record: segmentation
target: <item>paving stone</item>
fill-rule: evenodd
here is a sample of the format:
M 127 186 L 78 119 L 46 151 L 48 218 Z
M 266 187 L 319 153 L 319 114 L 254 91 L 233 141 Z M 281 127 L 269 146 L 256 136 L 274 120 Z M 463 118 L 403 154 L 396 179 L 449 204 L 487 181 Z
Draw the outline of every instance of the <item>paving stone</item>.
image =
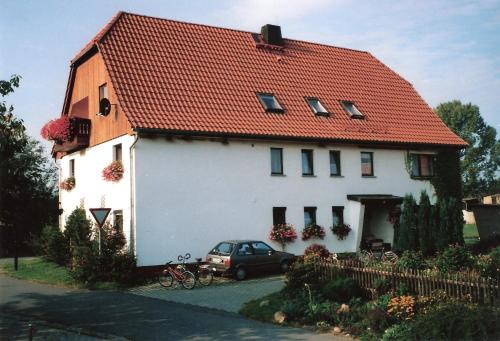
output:
M 241 308 L 245 302 L 279 291 L 284 287 L 284 276 L 275 276 L 273 277 L 253 279 L 239 282 L 232 281 L 221 284 L 205 287 L 201 287 L 197 284 L 195 288 L 191 290 L 187 290 L 177 286 L 170 288 L 163 288 L 158 284 L 154 284 L 133 288 L 128 292 L 139 295 L 174 302 L 194 305 L 237 313 Z

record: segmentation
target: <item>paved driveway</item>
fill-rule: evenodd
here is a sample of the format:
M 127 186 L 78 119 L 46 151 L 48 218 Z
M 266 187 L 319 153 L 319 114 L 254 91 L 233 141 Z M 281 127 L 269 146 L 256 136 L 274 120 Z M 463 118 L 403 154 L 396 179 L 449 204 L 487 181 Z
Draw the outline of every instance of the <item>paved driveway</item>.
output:
M 184 340 L 188 341 L 235 340 L 261 341 L 274 340 L 292 341 L 307 340 L 344 340 L 346 339 L 329 334 L 316 334 L 302 329 L 276 326 L 249 320 L 235 314 L 216 310 L 185 305 L 119 292 L 93 292 L 60 288 L 13 279 L 0 274 L 0 314 L 14 314 L 58 324 L 123 337 L 130 340 Z
M 171 289 L 166 289 L 157 284 L 153 284 L 132 289 L 128 292 L 135 294 L 167 301 L 193 305 L 222 310 L 235 313 L 239 311 L 245 302 L 276 292 L 282 289 L 284 285 L 284 276 L 275 276 L 271 277 L 252 279 L 239 282 L 233 281 L 222 284 L 214 285 L 206 287 L 202 287 L 198 284 L 194 289 L 190 290 L 183 289 L 179 286 Z

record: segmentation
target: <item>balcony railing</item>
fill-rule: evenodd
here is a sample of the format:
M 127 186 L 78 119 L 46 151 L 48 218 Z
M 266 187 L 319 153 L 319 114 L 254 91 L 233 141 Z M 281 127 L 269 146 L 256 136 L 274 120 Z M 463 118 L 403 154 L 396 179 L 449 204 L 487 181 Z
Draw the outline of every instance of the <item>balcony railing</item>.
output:
M 71 118 L 70 121 L 72 133 L 72 139 L 68 141 L 61 143 L 55 143 L 53 151 L 56 152 L 73 152 L 85 148 L 89 146 L 89 142 L 91 126 L 91 119 L 75 118 Z

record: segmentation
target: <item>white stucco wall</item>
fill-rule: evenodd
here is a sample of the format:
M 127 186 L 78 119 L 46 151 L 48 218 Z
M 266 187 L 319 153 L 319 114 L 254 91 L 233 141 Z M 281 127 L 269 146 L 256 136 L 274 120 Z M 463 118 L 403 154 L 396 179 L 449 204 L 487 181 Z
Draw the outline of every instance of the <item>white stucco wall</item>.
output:
M 60 220 L 61 228 L 63 228 L 67 218 L 75 208 L 83 204 L 89 218 L 94 222 L 93 218 L 88 210 L 90 208 L 100 208 L 102 203 L 107 207 L 112 209 L 108 217 L 108 221 L 112 222 L 113 214 L 113 210 L 123 210 L 124 232 L 127 238 L 130 239 L 130 165 L 129 148 L 134 140 L 134 136 L 125 135 L 90 148 L 72 153 L 61 158 L 58 162 L 60 169 L 60 181 L 69 177 L 69 164 L 71 159 L 75 159 L 75 171 L 76 185 L 74 189 L 70 191 L 60 190 L 59 195 L 63 213 Z M 124 176 L 120 181 L 115 183 L 103 180 L 102 175 L 102 170 L 113 161 L 113 146 L 122 143 L 122 160 L 124 167 Z
M 346 194 L 389 194 L 401 196 L 411 192 L 417 199 L 423 189 L 432 194 L 432 187 L 428 181 L 412 180 L 405 169 L 404 162 L 405 151 L 361 148 L 354 146 L 334 146 L 320 147 L 316 144 L 300 144 L 231 141 L 227 144 L 207 141 L 193 141 L 140 138 L 135 147 L 136 193 L 136 249 L 139 265 L 153 265 L 176 259 L 177 255 L 189 252 L 195 257 L 203 257 L 217 242 L 227 239 L 259 239 L 268 242 L 268 235 L 272 222 L 272 207 L 286 206 L 286 220 L 295 226 L 299 236 L 296 242 L 288 245 L 287 250 L 296 254 L 302 254 L 306 246 L 316 241 L 301 242 L 300 233 L 304 226 L 303 210 L 304 206 L 317 206 L 317 223 L 327 228 L 327 237 L 321 242 L 334 252 L 355 251 L 361 238 L 358 224 L 362 222 L 363 204 L 347 200 Z M 95 156 L 99 164 L 89 170 L 89 187 L 91 178 L 99 184 L 95 195 L 91 201 L 93 205 L 99 204 L 100 196 L 107 192 L 107 204 L 116 205 L 114 200 L 125 208 L 121 201 L 129 194 L 118 194 L 118 188 L 99 180 L 101 170 L 110 160 L 112 142 Z M 329 229 L 332 219 L 331 206 L 344 206 L 344 220 L 354 229 L 345 241 L 338 241 Z M 283 148 L 284 176 L 270 176 L 270 147 Z M 314 167 L 315 177 L 303 177 L 301 169 L 301 152 L 303 148 L 314 149 Z M 374 178 L 361 178 L 360 151 L 374 151 Z M 329 150 L 341 150 L 341 164 L 343 177 L 329 177 Z M 72 206 L 77 205 L 80 197 L 76 188 L 72 202 Z M 128 150 L 124 143 L 124 160 Z

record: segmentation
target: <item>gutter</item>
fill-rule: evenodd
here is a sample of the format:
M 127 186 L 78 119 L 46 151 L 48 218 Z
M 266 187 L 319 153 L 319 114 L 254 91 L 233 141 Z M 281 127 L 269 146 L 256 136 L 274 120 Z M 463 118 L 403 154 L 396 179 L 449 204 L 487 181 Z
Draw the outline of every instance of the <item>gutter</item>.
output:
M 271 135 L 244 133 L 220 133 L 182 130 L 173 130 L 154 128 L 135 128 L 134 131 L 146 137 L 149 135 L 155 136 L 181 137 L 192 138 L 198 137 L 201 138 L 210 138 L 233 139 L 256 141 L 302 142 L 304 143 L 335 144 L 355 144 L 365 146 L 370 146 L 374 148 L 394 148 L 398 149 L 411 147 L 416 149 L 429 148 L 446 148 L 463 149 L 467 147 L 466 142 L 462 145 L 458 144 L 454 145 L 423 142 L 398 142 L 382 141 L 364 140 L 333 138 L 321 138 L 305 137 L 289 136 Z
M 135 228 L 136 230 L 135 221 L 135 180 L 134 176 L 135 172 L 135 161 L 134 163 L 135 150 L 134 148 L 139 139 L 139 134 L 135 133 L 134 141 L 129 148 L 130 170 L 129 172 L 130 176 L 130 231 L 129 246 L 129 250 L 130 254 L 135 255 L 135 237 L 136 233 Z

